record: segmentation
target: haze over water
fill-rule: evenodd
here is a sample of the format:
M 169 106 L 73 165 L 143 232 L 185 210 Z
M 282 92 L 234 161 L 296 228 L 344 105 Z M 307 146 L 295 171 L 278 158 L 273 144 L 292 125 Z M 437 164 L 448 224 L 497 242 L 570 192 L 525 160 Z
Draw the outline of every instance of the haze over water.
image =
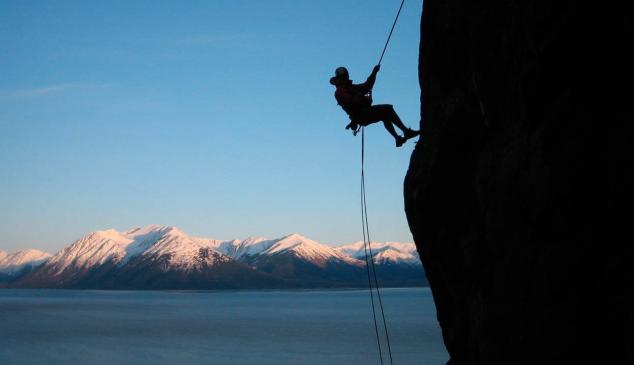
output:
M 364 290 L 262 291 L 227 291 L 193 292 L 29 290 L 0 290 L 0 364 L 300 364 L 374 364 L 379 362 L 371 316 L 368 291 Z M 383 296 L 395 364 L 444 364 L 448 358 L 443 345 L 431 293 L 428 288 L 383 289 Z

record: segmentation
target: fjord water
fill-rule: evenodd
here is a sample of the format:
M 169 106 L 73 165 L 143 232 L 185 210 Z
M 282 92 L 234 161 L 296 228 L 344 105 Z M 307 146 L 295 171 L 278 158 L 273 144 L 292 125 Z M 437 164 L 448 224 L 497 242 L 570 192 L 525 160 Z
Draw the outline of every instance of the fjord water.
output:
M 379 364 L 368 290 L 252 291 L 216 291 L 194 292 L 162 291 L 94 291 L 3 289 L 0 293 L 0 364 L 246 364 Z M 434 305 L 429 288 L 401 288 L 382 290 L 395 364 L 444 364 L 448 359 L 437 323 Z

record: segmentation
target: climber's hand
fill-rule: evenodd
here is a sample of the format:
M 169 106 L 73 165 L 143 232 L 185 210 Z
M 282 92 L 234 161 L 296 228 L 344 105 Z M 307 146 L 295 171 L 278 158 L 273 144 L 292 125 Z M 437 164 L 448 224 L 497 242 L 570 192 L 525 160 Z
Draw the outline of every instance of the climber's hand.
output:
M 378 73 L 378 72 L 380 69 L 380 64 L 378 65 L 376 65 L 373 70 L 373 73 Z
M 357 124 L 352 122 L 346 126 L 346 129 L 351 129 L 351 130 L 355 136 L 358 132 L 359 128 Z

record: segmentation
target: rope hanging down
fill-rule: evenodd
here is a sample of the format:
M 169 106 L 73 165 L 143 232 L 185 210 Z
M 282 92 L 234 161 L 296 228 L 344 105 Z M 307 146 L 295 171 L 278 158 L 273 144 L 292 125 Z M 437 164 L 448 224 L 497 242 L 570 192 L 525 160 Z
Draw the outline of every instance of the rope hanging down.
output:
M 374 289 L 376 291 L 386 340 L 390 363 L 392 365 L 393 361 L 391 348 L 388 330 L 384 313 L 384 309 L 381 296 L 380 287 L 376 273 L 371 243 L 367 213 L 366 195 L 365 188 L 364 159 L 365 140 L 364 135 L 364 128 L 362 128 L 361 159 L 361 211 L 366 268 L 370 295 L 373 318 L 375 333 L 379 352 L 380 362 L 383 365 L 383 355 L 377 321 L 374 297 Z M 375 284 L 373 290 L 372 278 Z
M 376 309 L 374 297 L 374 291 L 375 289 L 384 330 L 389 358 L 390 365 L 393 365 L 393 360 L 388 330 L 385 317 L 381 294 L 374 261 L 374 256 L 372 251 L 367 212 L 364 166 L 365 152 L 365 147 L 364 128 L 361 127 L 362 138 L 361 149 L 361 213 L 365 258 L 373 319 L 375 332 L 381 365 L 384 365 L 383 354 L 377 320 Z M 406 0 L 402 0 L 383 49 L 378 64 L 380 65 L 384 56 L 405 1 Z M 374 281 L 374 290 L 373 288 L 372 281 Z M 356 136 L 358 129 L 354 133 Z M 370 96 L 372 91 L 370 89 Z

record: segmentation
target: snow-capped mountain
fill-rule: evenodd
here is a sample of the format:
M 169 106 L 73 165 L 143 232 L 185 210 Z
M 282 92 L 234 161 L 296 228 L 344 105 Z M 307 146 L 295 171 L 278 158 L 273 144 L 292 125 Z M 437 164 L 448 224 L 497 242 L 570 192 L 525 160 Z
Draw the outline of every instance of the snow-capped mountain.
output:
M 9 254 L 0 250 L 0 273 L 8 275 L 14 275 L 20 273 L 33 267 L 41 264 L 48 259 L 51 255 L 45 252 L 33 249 L 28 249 Z
M 370 247 L 372 251 L 375 263 L 382 264 L 403 264 L 420 265 L 420 260 L 414 243 L 385 242 L 385 243 L 372 242 Z M 337 247 L 337 250 L 345 254 L 358 259 L 365 260 L 366 250 L 362 241 Z
M 271 240 L 259 237 L 250 237 L 244 240 L 220 241 L 214 245 L 214 249 L 234 259 L 238 260 L 259 254 L 271 247 L 277 240 Z
M 249 261 L 253 261 L 254 258 L 291 254 L 296 257 L 312 263 L 323 268 L 329 261 L 339 261 L 358 266 L 363 265 L 360 261 L 332 247 L 314 241 L 298 234 L 290 234 L 279 239 L 269 240 L 261 238 L 252 238 L 242 241 L 232 241 L 222 242 L 215 247 L 219 251 L 226 255 L 238 260 Z
M 292 234 L 282 238 L 266 250 L 261 253 L 261 255 L 272 256 L 287 253 L 292 253 L 296 256 L 308 261 L 312 262 L 320 266 L 324 266 L 327 262 L 335 260 L 358 266 L 363 265 L 360 261 L 342 253 L 332 247 L 324 245 L 297 234 Z
M 228 241 L 190 236 L 176 227 L 153 225 L 119 232 L 113 229 L 93 232 L 81 238 L 52 256 L 47 254 L 32 271 L 15 280 L 14 286 L 88 288 L 163 288 L 182 289 L 189 288 L 274 287 L 357 286 L 364 282 L 365 263 L 359 254 L 363 249 L 362 242 L 335 248 L 312 240 L 295 233 L 278 239 L 252 238 Z M 376 245 L 375 262 L 414 266 L 415 250 L 412 244 L 385 243 Z M 409 275 L 422 277 L 422 266 L 418 263 L 417 272 L 407 271 Z M 6 260 L 7 254 L 0 251 L 0 262 Z M 388 276 L 398 281 L 400 274 Z M 390 269 L 394 274 L 399 270 Z
M 54 275 L 60 274 L 68 270 L 84 270 L 107 264 L 123 265 L 139 256 L 159 258 L 166 257 L 168 266 L 189 269 L 199 266 L 201 261 L 197 259 L 201 249 L 207 249 L 218 244 L 216 240 L 194 238 L 184 233 L 176 227 L 153 225 L 140 228 L 136 228 L 123 232 L 119 232 L 113 229 L 93 232 L 83 237 L 53 256 L 47 261 L 46 266 Z M 218 254 L 218 260 L 228 259 Z
M 211 272 L 227 268 L 211 268 L 217 264 L 225 264 L 229 266 L 240 266 L 248 277 L 253 270 L 216 251 L 212 247 L 218 244 L 216 240 L 191 237 L 177 228 L 169 226 L 152 225 L 121 232 L 115 230 L 95 231 L 79 239 L 53 256 L 35 271 L 17 281 L 26 286 L 98 287 L 128 287 L 130 282 L 136 283 L 133 287 L 166 287 L 179 288 L 188 286 L 188 280 L 195 281 L 195 276 L 209 276 Z M 214 272 L 216 284 L 223 286 L 232 278 L 223 278 Z M 164 281 L 169 280 L 169 284 Z
M 332 247 L 314 241 L 298 234 L 291 234 L 278 239 L 271 240 L 259 239 L 253 239 L 241 242 L 224 243 L 220 245 L 219 249 L 224 249 L 226 254 L 230 255 L 234 253 L 234 258 L 258 270 L 280 278 L 284 278 L 288 285 L 297 287 L 310 286 L 357 285 L 364 272 L 364 263 L 340 252 Z
M 191 270 L 199 268 L 204 265 L 208 266 L 221 262 L 227 262 L 231 261 L 229 257 L 216 251 L 212 248 L 220 243 L 218 240 L 191 237 L 175 227 L 164 226 L 159 228 L 160 234 L 153 235 L 152 239 L 142 241 L 131 256 L 133 257 L 138 255 L 144 258 L 165 258 L 167 267 Z M 130 259 L 131 257 L 126 257 L 126 259 Z

